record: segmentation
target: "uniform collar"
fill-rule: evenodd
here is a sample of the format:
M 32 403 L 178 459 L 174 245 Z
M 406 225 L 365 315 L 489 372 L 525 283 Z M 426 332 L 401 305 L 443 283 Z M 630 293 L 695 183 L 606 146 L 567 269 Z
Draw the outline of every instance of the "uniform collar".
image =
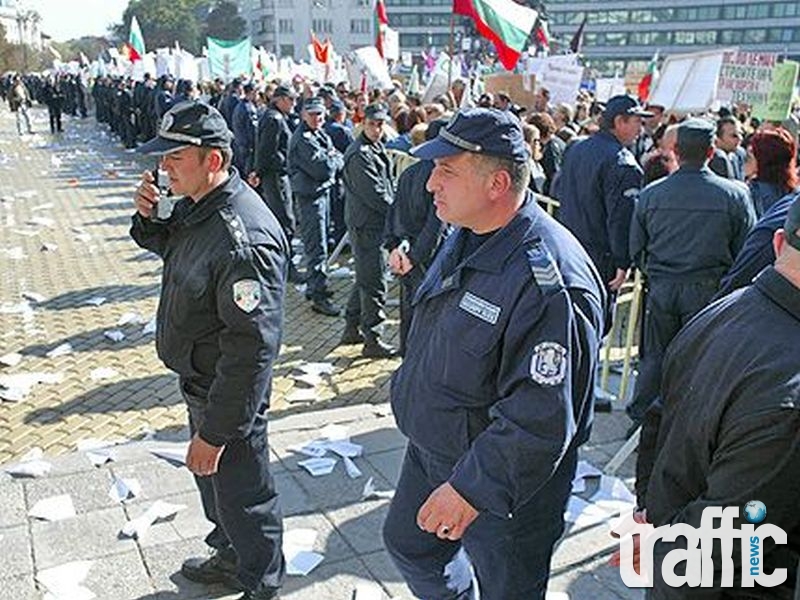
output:
M 238 172 L 234 167 L 230 167 L 230 175 L 227 180 L 212 190 L 197 202 L 192 204 L 191 207 L 181 221 L 181 226 L 186 227 L 195 225 L 203 221 L 213 214 L 222 206 L 228 203 L 229 199 L 242 185 Z
M 791 314 L 796 320 L 800 321 L 800 290 L 791 282 L 783 276 L 773 267 L 769 267 L 762 272 L 755 280 L 755 287 L 783 309 Z

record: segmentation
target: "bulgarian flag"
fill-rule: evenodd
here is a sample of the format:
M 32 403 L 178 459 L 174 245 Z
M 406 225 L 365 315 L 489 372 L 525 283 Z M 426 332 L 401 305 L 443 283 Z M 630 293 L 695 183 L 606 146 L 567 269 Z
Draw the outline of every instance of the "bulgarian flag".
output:
M 658 52 L 656 52 L 648 65 L 647 72 L 638 84 L 637 93 L 640 102 L 646 102 L 649 98 L 652 87 L 655 80 L 658 76 L 657 62 L 658 60 Z
M 453 0 L 453 13 L 465 15 L 473 20 L 479 33 L 493 43 L 497 51 L 500 61 L 507 70 L 513 70 L 524 48 L 537 21 L 538 14 L 535 10 L 518 4 L 513 0 Z
M 138 21 L 134 15 L 131 20 L 131 21 L 128 45 L 128 56 L 131 62 L 134 62 L 141 59 L 145 54 L 145 45 L 141 30 L 139 26 Z
M 384 29 L 389 23 L 386 7 L 383 0 L 376 0 L 374 15 L 374 29 L 376 37 L 375 41 L 375 45 L 381 57 L 384 58 Z

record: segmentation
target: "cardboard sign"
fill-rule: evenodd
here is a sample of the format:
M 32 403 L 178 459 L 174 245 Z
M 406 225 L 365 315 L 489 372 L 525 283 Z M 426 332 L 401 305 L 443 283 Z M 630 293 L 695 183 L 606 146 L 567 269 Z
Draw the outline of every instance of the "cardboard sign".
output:
M 788 60 L 774 66 L 772 74 L 772 86 L 768 95 L 766 103 L 756 105 L 753 110 L 753 116 L 769 121 L 782 121 L 789 117 L 792 104 L 794 89 L 800 69 L 800 63 Z
M 497 73 L 484 77 L 485 91 L 494 94 L 501 91 L 506 91 L 514 103 L 531 109 L 534 105 L 535 93 L 536 85 L 535 78 L 531 77 L 531 83 L 530 90 L 526 90 L 523 79 L 523 75 L 510 73 Z
M 773 69 L 777 63 L 777 55 L 773 53 L 745 52 L 729 50 L 724 53 L 718 82 L 718 92 L 717 96 L 720 101 L 730 104 L 747 104 L 751 106 L 767 103 L 767 98 L 772 86 L 772 77 Z

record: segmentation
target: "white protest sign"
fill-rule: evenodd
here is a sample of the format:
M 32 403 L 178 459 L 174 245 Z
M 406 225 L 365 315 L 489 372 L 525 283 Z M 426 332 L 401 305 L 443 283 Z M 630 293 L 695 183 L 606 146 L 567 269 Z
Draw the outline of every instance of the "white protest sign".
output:
M 761 104 L 766 104 L 768 96 L 772 86 L 772 75 L 773 69 L 777 62 L 777 55 L 773 53 L 748 52 L 729 50 L 724 53 L 718 81 L 717 98 L 724 103 L 735 104 L 743 103 L 751 106 Z
M 704 52 L 675 55 L 667 57 L 648 101 L 651 104 L 663 106 L 666 111 L 679 113 L 702 112 L 711 106 L 717 95 L 717 81 L 725 50 L 714 50 Z
M 574 55 L 543 58 L 531 58 L 528 63 L 528 74 L 535 75 L 537 86 L 546 88 L 550 93 L 550 103 L 555 104 L 562 103 L 573 104 L 577 96 L 585 69 L 577 63 Z

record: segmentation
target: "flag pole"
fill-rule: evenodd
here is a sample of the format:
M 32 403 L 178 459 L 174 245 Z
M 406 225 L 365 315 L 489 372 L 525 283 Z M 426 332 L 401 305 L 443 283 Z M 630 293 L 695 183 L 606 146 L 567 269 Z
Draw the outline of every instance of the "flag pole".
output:
M 449 49 L 450 59 L 448 65 L 448 94 L 451 88 L 452 78 L 452 74 L 454 55 L 454 13 L 451 12 L 450 23 L 450 32 Z

